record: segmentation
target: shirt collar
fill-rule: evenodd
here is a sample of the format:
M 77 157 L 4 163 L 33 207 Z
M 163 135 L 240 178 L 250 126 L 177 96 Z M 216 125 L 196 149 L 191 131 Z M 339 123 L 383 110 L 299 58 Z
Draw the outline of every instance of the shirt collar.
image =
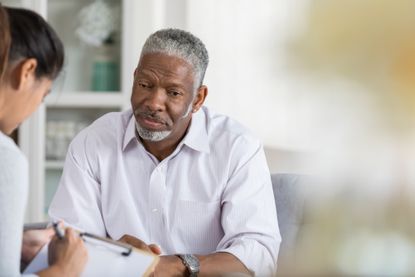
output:
M 208 135 L 207 129 L 208 129 L 204 108 L 202 107 L 201 109 L 192 115 L 192 120 L 190 126 L 186 135 L 183 140 L 183 143 L 189 147 L 197 151 L 209 153 L 210 151 Z
M 133 113 L 131 113 L 131 117 L 128 123 L 127 127 L 125 131 L 123 143 L 123 152 L 127 146 L 131 141 L 135 140 L 137 141 L 135 134 L 135 118 Z
M 202 108 L 197 112 L 192 115 L 192 119 L 188 131 L 186 135 L 180 144 L 184 144 L 193 149 L 202 152 L 210 153 L 207 129 L 207 125 L 204 108 Z M 133 114 L 131 114 L 131 117 L 125 131 L 123 145 L 123 151 L 130 142 L 134 140 L 139 141 L 136 139 L 135 128 L 135 118 Z

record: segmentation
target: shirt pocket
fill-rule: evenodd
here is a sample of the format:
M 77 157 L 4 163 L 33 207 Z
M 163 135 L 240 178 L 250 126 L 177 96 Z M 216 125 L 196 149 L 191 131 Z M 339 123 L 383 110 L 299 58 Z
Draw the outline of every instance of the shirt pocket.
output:
M 178 238 L 177 251 L 181 253 L 200 254 L 207 254 L 215 251 L 217 246 L 223 235 L 223 230 L 221 224 L 221 210 L 220 201 L 204 202 L 184 200 L 178 200 L 175 212 L 174 221 L 174 226 L 173 230 L 175 238 Z

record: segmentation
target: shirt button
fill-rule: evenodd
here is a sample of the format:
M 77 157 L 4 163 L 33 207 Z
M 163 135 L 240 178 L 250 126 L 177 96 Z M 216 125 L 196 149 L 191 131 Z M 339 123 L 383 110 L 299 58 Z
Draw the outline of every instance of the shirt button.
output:
M 158 212 L 158 209 L 157 208 L 153 208 L 152 211 L 153 212 Z

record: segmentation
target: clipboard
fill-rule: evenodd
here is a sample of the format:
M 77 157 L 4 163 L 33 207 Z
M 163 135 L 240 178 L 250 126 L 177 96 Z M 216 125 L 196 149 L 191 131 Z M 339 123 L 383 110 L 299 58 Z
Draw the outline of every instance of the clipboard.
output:
M 126 244 L 109 239 L 100 237 L 89 233 L 81 233 L 80 235 L 83 239 L 88 252 L 88 261 L 86 266 L 81 275 L 83 277 L 106 276 L 149 276 L 159 259 L 158 256 L 142 251 Z M 35 273 L 48 267 L 48 244 L 45 244 L 39 252 L 23 272 L 25 274 Z

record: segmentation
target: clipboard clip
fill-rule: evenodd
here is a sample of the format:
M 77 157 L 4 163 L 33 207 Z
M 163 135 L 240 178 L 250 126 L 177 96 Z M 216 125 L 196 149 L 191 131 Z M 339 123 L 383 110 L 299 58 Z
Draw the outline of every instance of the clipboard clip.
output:
M 132 253 L 133 247 L 127 244 L 121 242 L 115 241 L 111 239 L 102 237 L 86 232 L 81 232 L 80 235 L 85 241 L 85 238 L 95 240 L 101 242 L 107 243 L 113 246 L 124 249 L 120 253 L 124 256 L 128 256 Z

